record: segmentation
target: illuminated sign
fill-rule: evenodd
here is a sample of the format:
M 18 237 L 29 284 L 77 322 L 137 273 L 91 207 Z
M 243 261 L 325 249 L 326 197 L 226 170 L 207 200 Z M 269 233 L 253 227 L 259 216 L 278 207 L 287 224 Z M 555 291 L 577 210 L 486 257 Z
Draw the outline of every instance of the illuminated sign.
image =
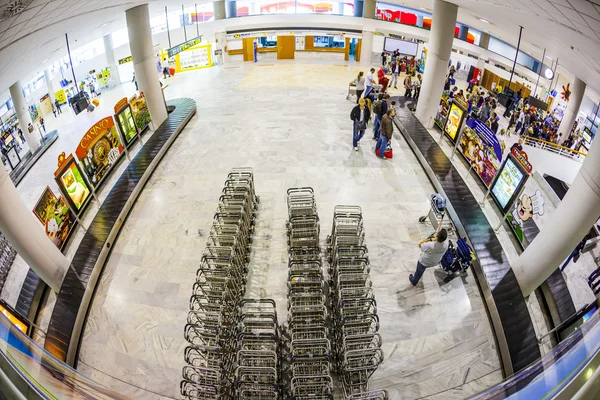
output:
M 121 59 L 118 60 L 118 64 L 120 65 L 130 62 L 132 62 L 132 58 L 133 57 L 129 56 L 128 57 Z
M 200 35 L 199 37 L 190 40 L 182 44 L 173 47 L 167 50 L 168 56 L 172 57 L 198 44 L 200 44 L 201 40 L 201 39 Z
M 520 164 L 521 164 L 528 174 L 531 174 L 532 170 L 532 166 L 530 162 L 528 161 L 528 157 L 526 153 L 522 151 L 515 147 L 511 151 L 511 153 Z
M 27 334 L 29 328 L 29 324 L 16 314 L 16 311 L 13 311 L 4 301 L 0 301 L 0 313 L 4 315 L 12 324 L 25 334 Z

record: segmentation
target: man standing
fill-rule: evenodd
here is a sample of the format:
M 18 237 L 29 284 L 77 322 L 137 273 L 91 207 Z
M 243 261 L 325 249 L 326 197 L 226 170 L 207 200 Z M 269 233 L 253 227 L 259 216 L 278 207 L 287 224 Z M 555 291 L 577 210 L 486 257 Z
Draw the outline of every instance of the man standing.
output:
M 358 152 L 358 143 L 363 136 L 367 125 L 370 118 L 370 113 L 369 109 L 365 105 L 366 100 L 363 98 L 359 98 L 359 104 L 354 107 L 352 111 L 350 116 L 353 123 L 353 149 Z
M 364 94 L 364 98 L 370 98 L 371 102 L 375 101 L 374 100 L 374 97 L 372 93 L 373 87 L 372 89 L 373 84 L 377 84 L 376 83 L 374 79 L 373 74 L 375 71 L 374 67 L 373 69 L 372 67 L 369 72 L 368 72 L 366 76 L 366 80 L 365 85 L 366 83 L 366 89 Z
M 426 239 L 420 242 L 419 246 L 422 252 L 417 263 L 417 265 L 415 273 L 409 275 L 409 279 L 412 285 L 416 286 L 425 271 L 426 268 L 434 267 L 440 263 L 448 248 L 447 233 L 446 229 L 442 229 L 432 238 Z
M 391 106 L 383 116 L 381 121 L 380 134 L 376 147 L 375 151 L 377 156 L 377 152 L 379 149 L 379 153 L 378 157 L 381 159 L 386 159 L 384 154 L 388 144 L 391 141 L 393 133 L 393 126 L 392 119 L 395 115 L 395 109 Z
M 395 62 L 393 63 L 391 67 L 392 71 L 392 79 L 389 85 L 392 86 L 393 83 L 394 88 L 398 89 L 397 88 L 398 77 L 400 72 L 400 62 L 399 58 L 396 58 Z
M 55 99 L 55 104 L 58 114 L 62 114 L 61 105 L 58 99 Z

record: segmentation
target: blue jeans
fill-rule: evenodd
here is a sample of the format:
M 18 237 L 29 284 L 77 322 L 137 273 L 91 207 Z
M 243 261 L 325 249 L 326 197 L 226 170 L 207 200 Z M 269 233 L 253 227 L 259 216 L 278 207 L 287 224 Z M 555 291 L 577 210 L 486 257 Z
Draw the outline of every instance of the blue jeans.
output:
M 390 82 L 389 86 L 392 86 L 392 83 L 395 88 L 397 87 L 398 77 L 398 72 L 394 72 L 392 75 L 392 78 Z
M 379 116 L 380 115 L 375 114 L 373 126 L 374 126 L 374 138 L 378 139 L 380 135 L 381 119 Z
M 357 147 L 358 145 L 358 143 L 363 136 L 365 132 L 365 130 L 364 129 L 360 130 L 358 128 L 358 121 L 354 121 L 353 132 L 353 147 Z
M 376 145 L 375 151 L 376 153 L 379 148 L 380 152 L 380 153 L 378 157 L 383 158 L 385 158 L 384 153 L 387 147 L 388 141 L 387 137 L 383 135 L 380 135 Z
M 369 98 L 371 101 L 371 103 L 374 102 L 374 96 L 372 92 L 372 86 L 366 86 L 366 91 L 364 95 L 364 98 Z
M 417 262 L 417 266 L 416 270 L 413 275 L 413 279 L 410 280 L 412 284 L 416 286 L 425 271 L 426 267 L 424 266 L 419 262 Z

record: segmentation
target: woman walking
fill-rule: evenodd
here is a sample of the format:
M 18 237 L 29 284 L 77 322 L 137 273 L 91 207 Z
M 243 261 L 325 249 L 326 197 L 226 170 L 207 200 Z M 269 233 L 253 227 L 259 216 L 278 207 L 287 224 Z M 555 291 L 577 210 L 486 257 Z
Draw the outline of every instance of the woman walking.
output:
M 358 104 L 361 97 L 365 89 L 365 83 L 364 72 L 360 71 L 356 80 L 356 93 L 357 99 L 356 104 Z
M 354 107 L 352 111 L 350 116 L 353 123 L 353 147 L 355 151 L 358 151 L 358 143 L 364 135 L 366 128 L 370 118 L 370 113 L 369 108 L 365 106 L 366 102 L 364 98 L 359 98 L 358 105 Z

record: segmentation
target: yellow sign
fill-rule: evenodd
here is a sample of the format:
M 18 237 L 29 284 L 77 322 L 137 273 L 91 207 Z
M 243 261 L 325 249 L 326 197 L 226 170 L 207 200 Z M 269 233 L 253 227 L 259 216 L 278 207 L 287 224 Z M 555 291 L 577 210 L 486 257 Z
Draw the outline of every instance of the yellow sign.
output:
M 57 101 L 58 99 L 59 104 L 63 104 L 67 103 L 67 98 L 64 89 L 61 89 L 55 93 L 55 97 Z
M 240 34 L 234 34 L 234 39 L 238 39 L 242 37 L 241 36 Z
M 121 65 L 132 61 L 132 57 L 130 56 L 122 59 L 120 59 L 118 61 L 119 65 Z

